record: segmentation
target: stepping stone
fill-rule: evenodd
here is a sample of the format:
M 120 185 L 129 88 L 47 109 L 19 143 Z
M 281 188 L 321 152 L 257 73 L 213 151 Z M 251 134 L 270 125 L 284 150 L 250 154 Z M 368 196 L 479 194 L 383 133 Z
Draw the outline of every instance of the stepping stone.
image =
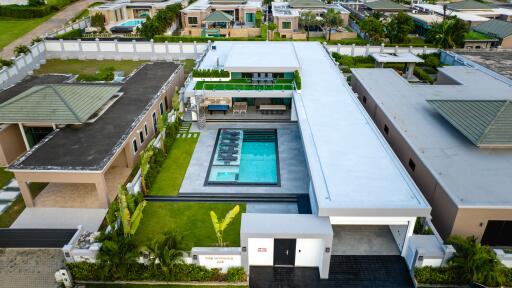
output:
M 187 134 L 188 139 L 189 138 L 192 138 L 192 134 Z
M 10 187 L 6 186 L 3 190 L 4 191 L 10 191 L 19 192 L 20 190 L 20 188 L 18 187 Z
M 21 192 L 16 192 L 0 191 L 0 201 L 13 201 L 17 199 L 19 197 L 20 193 Z
M 10 205 L 10 203 L 4 204 L 5 203 L 0 203 L 0 216 Z
M 19 188 L 18 182 L 14 179 L 12 179 L 7 186 L 8 187 L 14 187 Z

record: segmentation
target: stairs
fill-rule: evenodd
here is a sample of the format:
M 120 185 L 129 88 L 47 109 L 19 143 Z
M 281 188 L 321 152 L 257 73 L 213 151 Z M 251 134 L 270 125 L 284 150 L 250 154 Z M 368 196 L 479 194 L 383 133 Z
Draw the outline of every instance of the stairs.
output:
M 272 129 L 266 130 L 258 130 L 260 129 L 252 131 L 250 130 L 244 130 L 243 139 L 244 142 L 275 142 L 276 138 L 276 131 Z
M 190 108 L 186 108 L 184 112 L 183 119 L 186 122 L 191 122 L 193 121 L 192 116 L 192 110 L 191 112 Z

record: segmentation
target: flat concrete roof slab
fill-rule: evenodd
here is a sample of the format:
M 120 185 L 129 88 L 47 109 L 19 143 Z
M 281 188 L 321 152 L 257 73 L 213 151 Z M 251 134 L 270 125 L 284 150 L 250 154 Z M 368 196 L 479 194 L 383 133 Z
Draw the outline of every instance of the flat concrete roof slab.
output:
M 10 227 L 11 228 L 48 228 L 75 229 L 78 225 L 82 225 L 84 230 L 92 232 L 97 232 L 106 214 L 107 209 L 92 209 L 70 208 L 26 208 Z
M 180 194 L 194 193 L 221 194 L 231 193 L 236 194 L 308 194 L 309 180 L 307 166 L 297 123 L 207 123 L 206 128 L 199 130 L 201 133 L 193 155 L 180 190 Z M 279 158 L 279 163 L 281 186 L 258 186 L 236 185 L 205 185 L 209 165 L 212 155 L 218 131 L 221 128 L 246 128 L 277 129 Z

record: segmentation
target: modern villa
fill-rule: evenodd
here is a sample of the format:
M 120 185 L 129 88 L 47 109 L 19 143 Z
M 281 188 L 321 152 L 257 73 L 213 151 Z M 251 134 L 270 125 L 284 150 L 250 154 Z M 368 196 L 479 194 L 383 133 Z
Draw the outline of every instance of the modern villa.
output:
M 110 202 L 116 197 L 119 184 L 126 181 L 137 161 L 139 154 L 150 141 L 157 131 L 157 118 L 171 107 L 172 96 L 176 88 L 182 85 L 184 79 L 182 66 L 174 63 L 155 62 L 144 65 L 122 83 L 116 84 L 98 84 L 70 83 L 73 75 L 51 75 L 33 76 L 8 89 L 0 92 L 0 122 L 4 123 L 0 137 L 0 150 L 3 155 L 2 160 L 14 174 L 27 207 L 78 208 L 107 208 Z M 29 187 L 29 183 L 49 183 L 34 199 Z
M 182 10 L 181 17 L 181 22 L 183 27 L 182 36 L 207 37 L 218 37 L 222 36 L 235 37 L 253 37 L 258 36 L 262 33 L 256 25 L 256 14 L 262 11 L 262 0 L 197 0 Z
M 222 71 L 226 78 L 210 79 L 195 77 L 187 82 L 181 98 L 202 131 L 180 191 L 180 195 L 242 195 L 268 198 L 288 196 L 306 197 L 310 199 L 294 208 L 278 203 L 270 203 L 255 207 L 248 207 L 242 218 L 240 235 L 243 267 L 251 273 L 275 266 L 294 266 L 319 272 L 319 278 L 329 278 L 342 263 L 350 263 L 374 261 L 376 269 L 405 269 L 405 256 L 413 266 L 415 253 L 409 243 L 417 217 L 430 218 L 430 206 L 362 106 L 328 53 L 319 42 L 230 42 L 220 41 L 212 44 L 197 68 L 198 71 Z M 398 264 L 391 268 L 390 263 Z
M 438 80 L 434 85 L 415 85 L 408 82 L 391 69 L 352 69 L 352 86 L 359 99 L 414 180 L 432 206 L 432 221 L 442 237 L 446 239 L 450 235 L 476 236 L 481 243 L 496 247 L 512 245 L 512 197 L 510 190 L 512 183 L 512 157 L 510 129 L 512 90 L 509 84 L 477 69 L 463 66 L 450 66 L 439 69 Z

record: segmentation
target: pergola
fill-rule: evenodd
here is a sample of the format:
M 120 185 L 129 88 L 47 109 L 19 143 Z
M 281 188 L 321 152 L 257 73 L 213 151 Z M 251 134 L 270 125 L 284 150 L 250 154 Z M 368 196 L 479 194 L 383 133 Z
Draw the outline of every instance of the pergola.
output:
M 375 68 L 383 68 L 385 63 L 404 63 L 407 65 L 406 72 L 406 79 L 409 80 L 413 77 L 414 68 L 416 63 L 422 63 L 425 61 L 412 53 L 407 52 L 405 53 L 398 53 L 394 54 L 382 53 L 373 53 L 369 55 L 376 61 Z

